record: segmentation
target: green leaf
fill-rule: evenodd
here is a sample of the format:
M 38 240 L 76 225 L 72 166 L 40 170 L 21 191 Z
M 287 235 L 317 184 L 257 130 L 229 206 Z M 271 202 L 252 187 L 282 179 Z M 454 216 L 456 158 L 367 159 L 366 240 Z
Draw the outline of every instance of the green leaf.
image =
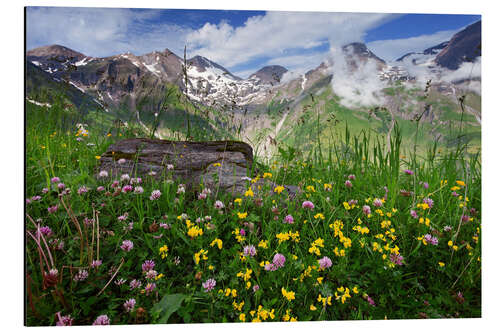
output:
M 168 294 L 163 297 L 160 301 L 153 306 L 152 311 L 154 313 L 160 317 L 157 322 L 161 324 L 166 324 L 170 316 L 180 308 L 183 301 L 187 295 L 181 294 Z

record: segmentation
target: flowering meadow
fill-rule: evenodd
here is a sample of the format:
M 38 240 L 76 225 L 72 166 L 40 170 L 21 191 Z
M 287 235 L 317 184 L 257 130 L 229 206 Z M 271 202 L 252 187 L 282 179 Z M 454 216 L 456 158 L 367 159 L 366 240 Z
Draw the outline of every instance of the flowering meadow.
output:
M 478 155 L 470 155 L 461 147 L 441 151 L 432 146 L 425 157 L 402 151 L 396 129 L 389 150 L 370 144 L 362 134 L 354 137 L 347 130 L 342 142 L 320 155 L 316 152 L 298 157 L 290 148 L 266 163 L 257 159 L 255 173 L 248 175 L 246 192 L 238 196 L 208 190 L 190 193 L 180 180 L 174 180 L 168 172 L 161 183 L 150 176 L 96 172 L 100 156 L 110 144 L 124 138 L 140 135 L 140 130 L 79 124 L 61 110 L 31 105 L 27 108 L 26 147 L 25 292 L 26 325 L 106 325 L 111 324 L 302 321 L 481 317 L 481 167 Z M 284 185 L 297 185 L 301 190 L 293 197 L 289 197 Z

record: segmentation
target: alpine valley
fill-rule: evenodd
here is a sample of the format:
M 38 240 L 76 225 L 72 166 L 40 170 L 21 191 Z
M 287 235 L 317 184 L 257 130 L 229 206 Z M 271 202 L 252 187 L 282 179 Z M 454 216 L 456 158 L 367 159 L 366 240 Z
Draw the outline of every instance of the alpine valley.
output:
M 423 153 L 427 146 L 436 142 L 442 150 L 453 147 L 460 142 L 468 142 L 472 152 L 480 147 L 481 129 L 481 76 L 472 75 L 474 66 L 480 69 L 481 43 L 481 22 L 479 21 L 458 32 L 449 40 L 419 52 L 408 53 L 393 61 L 381 59 L 363 44 L 357 42 L 342 46 L 336 54 L 305 73 L 295 73 L 278 64 L 264 67 L 245 78 L 234 75 L 220 64 L 198 55 L 191 58 L 176 54 L 167 49 L 142 55 L 127 53 L 100 58 L 87 55 L 60 45 L 43 46 L 26 52 L 26 102 L 44 107 L 59 103 L 81 114 L 84 122 L 101 123 L 104 133 L 119 120 L 125 126 L 136 126 L 146 132 L 159 138 L 187 138 L 191 132 L 189 127 L 196 127 L 203 136 L 195 139 L 209 139 L 236 138 L 250 143 L 258 155 L 270 157 L 279 148 L 291 147 L 306 152 L 320 140 L 327 146 L 347 127 L 354 132 L 365 131 L 372 141 L 382 137 L 385 145 L 396 125 L 403 135 L 403 147 L 410 147 L 418 130 L 418 152 Z

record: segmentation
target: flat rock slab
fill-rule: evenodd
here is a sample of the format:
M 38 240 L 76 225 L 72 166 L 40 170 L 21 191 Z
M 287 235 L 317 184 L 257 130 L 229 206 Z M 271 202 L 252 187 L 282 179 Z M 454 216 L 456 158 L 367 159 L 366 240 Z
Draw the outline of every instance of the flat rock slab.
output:
M 108 150 L 101 156 L 99 172 L 104 170 L 116 177 L 126 173 L 133 177 L 140 177 L 147 180 L 152 170 L 156 174 L 153 176 L 158 182 L 167 179 L 179 180 L 185 183 L 188 190 L 199 190 L 202 186 L 215 191 L 224 191 L 239 195 L 246 191 L 248 182 L 244 177 L 252 177 L 253 153 L 252 147 L 243 142 L 233 141 L 217 141 L 195 142 L 159 140 L 157 139 L 136 138 L 132 139 L 126 139 L 109 146 Z

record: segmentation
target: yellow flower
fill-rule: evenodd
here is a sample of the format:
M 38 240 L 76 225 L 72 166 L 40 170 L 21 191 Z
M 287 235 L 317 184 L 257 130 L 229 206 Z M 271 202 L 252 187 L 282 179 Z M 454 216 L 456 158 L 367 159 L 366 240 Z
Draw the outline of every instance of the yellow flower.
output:
M 246 317 L 245 314 L 246 313 L 240 313 L 239 318 L 239 319 L 241 322 L 245 322 Z
M 98 160 L 102 159 L 101 158 L 101 156 L 97 155 L 94 157 Z
M 188 230 L 187 234 L 192 238 L 194 238 L 203 235 L 203 230 L 197 226 L 195 225 Z
M 266 240 L 261 240 L 258 245 L 258 247 L 260 247 L 266 249 L 268 248 L 268 241 Z
M 203 261 L 204 260 L 208 260 L 208 257 L 206 256 L 208 253 L 208 251 L 203 249 L 200 250 L 200 251 L 194 254 L 194 260 L 196 264 L 197 266 L 202 258 Z
M 325 218 L 323 214 L 322 213 L 318 213 L 314 215 L 315 220 L 316 219 L 319 219 L 324 220 Z
M 251 187 L 249 187 L 247 191 L 246 191 L 244 195 L 246 196 L 244 197 L 249 197 L 247 196 L 253 197 L 254 195 L 254 194 Z
M 236 198 L 234 201 L 234 202 L 239 204 L 240 206 L 242 202 L 242 199 L 240 198 Z
M 317 280 L 319 284 L 322 284 L 323 280 L 323 277 L 318 277 Z
M 462 180 L 458 180 L 457 179 L 456 184 L 463 187 L 466 186 L 465 182 L 461 181 Z
M 221 167 L 221 164 L 219 163 L 213 163 L 212 165 L 215 167 Z
M 220 249 L 222 249 L 222 245 L 223 243 L 221 239 L 216 238 L 216 239 L 213 240 L 210 244 L 211 247 L 214 247 L 215 245 Z
M 263 175 L 263 178 L 272 178 L 272 173 L 265 172 Z
M 279 195 L 284 189 L 284 187 L 280 185 L 276 187 L 275 186 L 274 192 L 278 193 Z
M 247 212 L 242 213 L 238 212 L 237 211 L 238 218 L 243 219 L 247 217 Z
M 312 303 L 310 306 L 310 310 L 312 311 L 316 311 L 317 309 Z
M 237 273 L 236 277 L 241 277 L 245 280 L 243 281 L 247 281 L 251 278 L 252 270 L 247 268 L 245 273 L 241 272 L 241 271 Z
M 214 266 L 213 265 L 209 265 L 208 268 L 210 270 L 214 270 Z
M 163 258 L 167 257 L 168 251 L 168 246 L 166 245 L 163 246 L 159 248 L 159 253 L 162 259 L 165 259 Z
M 442 262 L 438 262 L 438 263 L 440 267 L 444 267 L 445 265 L 446 264 Z
M 113 134 L 109 133 L 108 132 L 107 137 L 111 137 L 112 135 Z
M 309 185 L 309 186 L 306 187 L 306 190 L 310 192 L 315 192 L 315 190 L 314 186 Z
M 282 289 L 282 295 L 289 301 L 294 300 L 295 298 L 295 292 L 291 291 L 288 291 L 283 288 Z
M 328 190 L 326 191 L 331 190 L 332 190 L 332 185 L 330 184 L 325 183 L 324 186 L 324 190 Z

